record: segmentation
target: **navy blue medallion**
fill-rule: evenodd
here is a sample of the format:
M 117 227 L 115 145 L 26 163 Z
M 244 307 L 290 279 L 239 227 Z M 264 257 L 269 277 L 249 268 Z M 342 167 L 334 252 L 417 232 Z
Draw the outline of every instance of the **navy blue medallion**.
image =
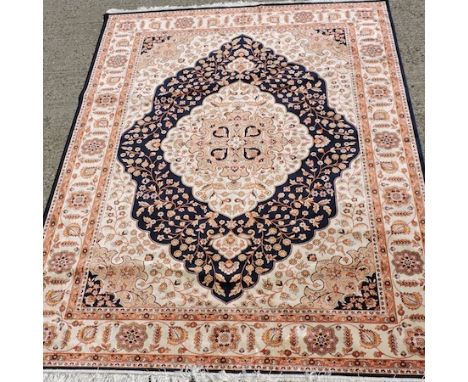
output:
M 132 214 L 141 229 L 148 231 L 154 241 L 170 246 L 171 256 L 183 262 L 187 270 L 196 274 L 200 284 L 211 289 L 214 296 L 227 303 L 239 297 L 245 289 L 253 287 L 262 275 L 272 270 L 276 262 L 288 258 L 292 245 L 309 241 L 317 230 L 324 228 L 336 213 L 334 181 L 359 153 L 357 129 L 328 105 L 325 81 L 301 65 L 291 62 L 246 35 L 240 35 L 169 79 L 156 88 L 152 111 L 139 120 L 122 135 L 117 157 L 137 184 Z

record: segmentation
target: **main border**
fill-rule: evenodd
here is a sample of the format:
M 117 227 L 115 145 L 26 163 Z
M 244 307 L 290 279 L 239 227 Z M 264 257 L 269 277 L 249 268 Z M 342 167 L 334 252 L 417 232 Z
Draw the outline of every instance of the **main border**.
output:
M 158 10 L 148 10 L 144 11 L 107 13 L 103 15 L 103 22 L 98 39 L 86 78 L 78 99 L 78 104 L 67 138 L 66 142 L 56 174 L 54 179 L 43 215 L 43 224 L 45 224 L 64 165 L 69 146 L 75 130 L 76 124 L 91 77 L 110 15 L 146 13 L 155 13 L 171 11 L 171 9 L 160 9 Z M 392 36 L 396 50 L 407 102 L 411 120 L 423 177 L 425 176 L 425 169 L 424 156 L 408 86 L 396 34 L 395 27 L 390 7 L 390 0 L 361 0 L 359 1 L 341 1 L 317 2 L 317 4 L 362 3 L 385 2 L 388 15 L 391 26 Z M 169 369 L 147 368 L 138 369 L 132 368 L 98 367 L 100 368 L 73 366 L 43 366 L 43 370 L 87 370 L 146 371 L 150 372 L 159 371 L 180 371 L 180 369 Z M 351 376 L 393 378 L 424 379 L 424 375 L 388 374 L 371 374 L 339 373 L 332 373 L 337 376 Z M 224 8 L 254 8 L 264 6 L 281 6 L 295 4 L 302 5 L 313 4 L 313 1 L 301 1 L 297 2 L 276 2 L 272 3 L 244 4 L 237 6 L 227 6 Z M 250 373 L 258 373 L 263 371 L 253 370 L 222 370 L 211 369 L 205 372 L 214 374 L 221 371 L 231 374 Z M 298 372 L 267 371 L 262 373 L 270 374 L 298 374 Z M 189 11 L 194 10 L 194 8 L 176 8 L 177 11 Z M 218 9 L 222 7 L 216 6 L 211 7 L 207 6 L 202 9 Z

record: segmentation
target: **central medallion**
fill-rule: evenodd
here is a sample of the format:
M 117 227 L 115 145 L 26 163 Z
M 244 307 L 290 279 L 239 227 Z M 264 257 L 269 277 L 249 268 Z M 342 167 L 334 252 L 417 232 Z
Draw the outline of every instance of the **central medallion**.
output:
M 171 171 L 181 177 L 183 183 L 192 188 L 193 196 L 199 200 L 208 204 L 211 209 L 230 218 L 238 216 L 254 209 L 259 202 L 267 200 L 274 195 L 276 186 L 283 184 L 289 175 L 300 168 L 302 160 L 308 157 L 313 141 L 307 127 L 301 124 L 297 116 L 287 111 L 286 107 L 277 103 L 272 95 L 261 91 L 256 86 L 239 81 L 225 87 L 215 94 L 208 96 L 201 105 L 193 109 L 191 114 L 181 119 L 175 127 L 169 131 L 162 144 L 165 160 L 170 163 Z
M 196 274 L 199 284 L 210 289 L 216 298 L 228 303 L 241 296 L 246 289 L 256 287 L 261 276 L 273 270 L 276 263 L 288 257 L 294 244 L 304 243 L 312 239 L 316 231 L 325 227 L 336 213 L 334 181 L 359 153 L 358 131 L 343 116 L 328 105 L 325 82 L 315 73 L 265 47 L 248 36 L 240 35 L 163 82 L 156 90 L 152 109 L 122 135 L 118 152 L 119 160 L 137 184 L 132 213 L 140 229 L 148 231 L 152 240 L 167 245 L 173 258 L 184 263 L 186 270 Z

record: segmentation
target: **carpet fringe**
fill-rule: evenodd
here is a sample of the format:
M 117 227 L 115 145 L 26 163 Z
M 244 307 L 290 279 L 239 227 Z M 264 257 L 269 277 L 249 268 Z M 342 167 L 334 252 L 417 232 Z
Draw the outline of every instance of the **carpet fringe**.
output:
M 421 378 L 366 377 L 360 376 L 336 376 L 331 375 L 310 373 L 302 374 L 279 374 L 257 373 L 239 373 L 211 372 L 201 371 L 195 369 L 191 371 L 161 371 L 157 372 L 149 371 L 126 371 L 92 370 L 44 370 L 44 382 L 421 382 Z
M 112 8 L 107 10 L 106 14 L 127 13 L 139 13 L 155 11 L 167 11 L 176 10 L 212 8 L 234 7 L 238 7 L 258 5 L 292 4 L 297 3 L 297 0 L 285 0 L 278 2 L 261 1 L 261 2 L 240 0 L 233 2 L 219 2 L 196 5 L 179 5 L 181 6 L 173 5 L 162 6 L 144 7 L 140 7 L 133 9 L 124 9 Z M 355 0 L 302 0 L 302 3 L 327 3 L 333 2 L 340 3 L 357 1 Z M 374 0 L 359 0 L 362 1 L 376 1 Z

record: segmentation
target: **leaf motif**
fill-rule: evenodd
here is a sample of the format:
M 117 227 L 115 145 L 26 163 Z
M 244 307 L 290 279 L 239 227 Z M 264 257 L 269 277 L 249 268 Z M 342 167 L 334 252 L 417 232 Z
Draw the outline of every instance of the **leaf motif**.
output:
M 200 328 L 197 328 L 194 337 L 194 341 L 195 349 L 199 351 L 201 350 L 201 333 Z
M 280 328 L 271 328 L 267 330 L 266 330 L 262 336 L 262 340 L 269 346 L 275 347 L 280 345 L 282 342 L 282 329 Z
M 248 337 L 247 350 L 250 351 L 254 350 L 255 348 L 256 341 L 255 336 L 255 331 L 251 329 L 249 332 Z
M 64 348 L 67 346 L 71 337 L 71 330 L 69 329 L 67 329 L 61 343 L 61 347 Z
M 67 226 L 64 231 L 65 236 L 79 236 L 81 232 L 80 226 L 77 224 L 71 224 Z
M 391 352 L 395 355 L 399 354 L 398 353 L 396 339 L 394 335 L 392 334 L 390 334 L 388 338 L 388 342 Z
M 64 296 L 64 292 L 62 291 L 48 291 L 46 295 L 45 300 L 47 304 L 53 306 L 58 304 L 62 300 Z
M 102 342 L 103 346 L 107 346 L 109 345 L 111 330 L 112 326 L 111 325 L 107 325 L 104 330 L 102 337 Z
M 401 295 L 401 299 L 404 305 L 406 305 L 409 309 L 414 310 L 419 308 L 422 304 L 422 297 L 419 293 L 415 292 L 411 292 L 413 293 L 402 293 Z
M 95 339 L 97 331 L 97 327 L 95 326 L 86 326 L 81 329 L 81 330 L 77 336 L 80 341 L 87 344 L 91 343 Z
M 350 329 L 346 327 L 345 328 L 344 332 L 345 336 L 345 346 L 348 348 L 352 348 L 353 344 L 353 337 Z
M 241 278 L 241 274 L 239 273 L 237 274 L 236 274 L 231 278 L 231 282 L 236 282 L 240 280 Z
M 291 349 L 294 351 L 298 353 L 300 352 L 300 347 L 298 344 L 298 339 L 297 334 L 296 327 L 293 327 L 290 332 L 289 339 L 291 345 Z
M 210 285 L 213 281 L 213 277 L 209 274 L 207 274 L 204 278 L 202 282 L 204 285 L 209 286 L 210 286 Z
M 224 290 L 218 282 L 215 282 L 213 286 L 213 291 L 217 294 L 222 296 L 226 296 L 226 295 Z
M 312 225 L 315 227 L 319 227 L 319 223 L 322 221 L 323 217 L 323 215 L 319 215 L 315 217 L 310 221 L 312 221 Z
M 186 340 L 188 336 L 187 331 L 181 327 L 177 326 L 171 326 L 169 329 L 168 338 L 168 342 L 173 345 L 177 345 L 180 344 Z
M 229 296 L 233 296 L 241 292 L 242 288 L 242 287 L 241 283 L 237 283 L 231 290 L 230 289 Z
M 153 344 L 157 346 L 159 344 L 161 337 L 161 329 L 159 325 L 156 325 L 155 328 L 153 336 Z
M 251 277 L 247 275 L 243 277 L 243 282 L 248 286 L 253 285 L 254 283 Z
M 313 205 L 313 209 L 314 213 L 318 213 L 319 209 L 320 209 L 320 205 L 318 203 L 314 203 Z
M 360 329 L 359 333 L 360 337 L 361 344 L 366 348 L 374 348 L 380 345 L 381 341 L 381 339 L 379 335 L 373 331 L 369 329 Z

